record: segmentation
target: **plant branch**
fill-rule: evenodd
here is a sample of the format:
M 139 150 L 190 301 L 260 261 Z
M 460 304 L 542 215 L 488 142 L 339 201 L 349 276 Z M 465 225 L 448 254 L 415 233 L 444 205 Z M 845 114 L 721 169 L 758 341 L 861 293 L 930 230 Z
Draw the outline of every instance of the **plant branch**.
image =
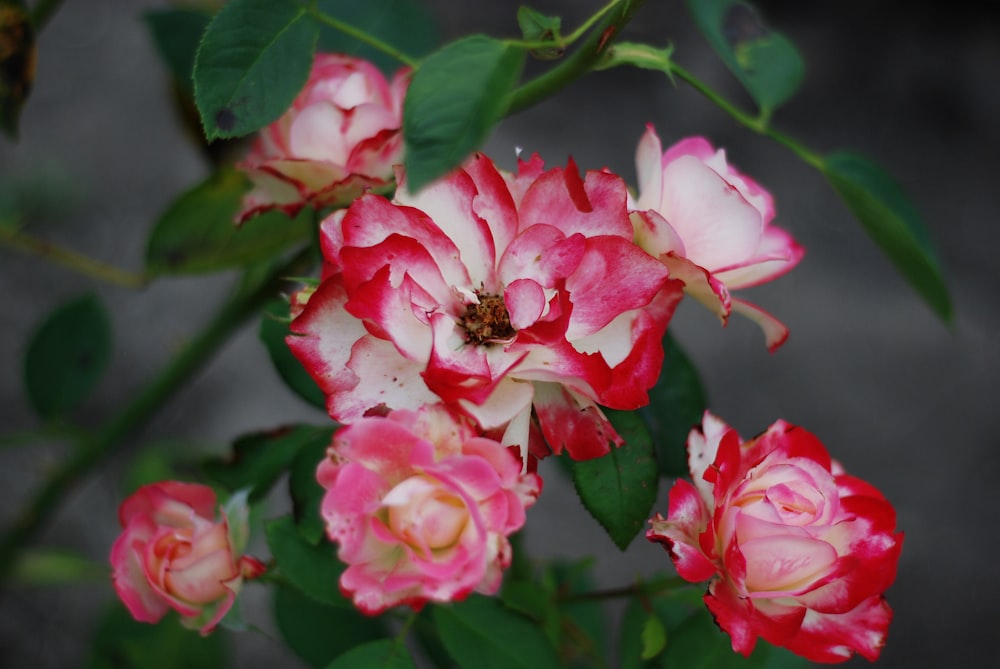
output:
M 122 411 L 93 436 L 83 439 L 41 486 L 0 540 L 0 586 L 12 572 L 11 568 L 19 556 L 59 507 L 66 494 L 86 475 L 123 446 L 128 438 L 140 429 L 170 397 L 176 394 L 239 328 L 251 316 L 278 291 L 286 276 L 304 273 L 303 265 L 312 250 L 307 248 L 285 263 L 259 277 L 252 271 L 247 272 L 247 278 L 233 297 L 221 309 L 203 331 L 186 345 L 151 383 L 124 407 Z
M 629 585 L 611 589 L 574 593 L 569 593 L 557 595 L 557 600 L 561 603 L 614 599 L 638 596 L 648 596 L 690 585 L 692 584 L 679 577 L 663 577 L 648 582 L 640 581 Z
M 822 170 L 824 166 L 823 158 L 791 138 L 769 126 L 770 114 L 765 112 L 755 116 L 746 113 L 674 61 L 671 56 L 672 49 L 657 49 L 645 44 L 622 43 L 614 46 L 607 54 L 600 66 L 603 69 L 624 65 L 628 65 L 664 72 L 673 82 L 674 76 L 685 82 L 743 126 L 758 134 L 764 135 L 783 145 L 812 167 Z
M 593 69 L 598 65 L 615 38 L 646 0 L 625 0 L 621 2 L 614 2 L 600 11 L 598 15 L 605 14 L 604 18 L 595 24 L 588 37 L 574 53 L 566 58 L 558 65 L 516 89 L 513 93 L 506 112 L 508 116 L 530 107 L 547 98 Z
M 83 274 L 112 284 L 132 288 L 144 287 L 149 281 L 149 277 L 143 274 L 129 272 L 93 259 L 77 252 L 27 234 L 3 222 L 0 226 L 0 243 L 16 250 L 35 255 Z
M 332 28 L 364 43 L 384 53 L 411 68 L 416 68 L 419 64 L 418 60 L 403 53 L 387 43 L 352 25 L 343 22 L 320 11 L 313 2 L 304 9 L 318 21 Z

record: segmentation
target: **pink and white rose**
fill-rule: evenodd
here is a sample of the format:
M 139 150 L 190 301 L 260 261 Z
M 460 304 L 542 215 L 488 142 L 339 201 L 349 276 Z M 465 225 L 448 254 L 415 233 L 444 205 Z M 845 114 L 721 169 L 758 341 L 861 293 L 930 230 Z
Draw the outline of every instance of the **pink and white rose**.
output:
M 537 428 L 553 451 L 567 450 L 576 460 L 597 457 L 609 452 L 609 442 L 622 442 L 599 406 L 627 410 L 645 405 L 663 363 L 662 337 L 682 293 L 679 282 L 669 281 L 666 267 L 633 243 L 624 181 L 609 172 L 591 170 L 582 179 L 574 166 L 545 170 L 539 157 L 520 162 L 517 174 L 502 173 L 481 153 L 446 177 L 415 194 L 408 192 L 401 172 L 394 202 L 369 193 L 322 222 L 321 241 L 326 264 L 324 279 L 292 324 L 289 345 L 327 395 L 330 416 L 348 424 L 379 408 L 412 409 L 439 400 L 475 419 L 482 429 L 499 436 L 504 444 L 526 447 Z
M 424 603 L 461 600 L 473 591 L 492 595 L 500 586 L 503 571 L 511 562 L 511 548 L 507 537 L 525 524 L 525 509 L 534 503 L 541 490 L 542 480 L 533 473 L 522 474 L 520 460 L 499 442 L 480 436 L 465 418 L 457 417 L 442 405 L 425 405 L 417 411 L 398 410 L 383 416 L 369 416 L 337 431 L 326 459 L 318 466 L 317 479 L 326 490 L 321 509 L 329 537 L 339 545 L 338 556 L 347 566 L 339 583 L 360 610 L 373 615 L 398 604 L 407 604 L 418 610 Z
M 245 197 L 237 218 L 240 223 L 261 212 L 278 209 L 291 216 L 306 206 L 320 208 L 347 204 L 368 188 L 381 188 L 393 182 L 393 165 L 402 161 L 403 145 L 401 132 L 403 99 L 409 82 L 409 69 L 400 69 L 390 81 L 372 64 L 364 60 L 341 54 L 317 54 L 308 81 L 289 109 L 282 117 L 260 132 L 249 155 L 238 167 L 250 177 L 254 187 Z
M 221 520 L 216 520 L 216 495 L 209 486 L 173 481 L 165 481 L 144 486 L 123 502 L 118 512 L 123 531 L 113 545 L 110 558 L 113 570 L 113 584 L 119 596 L 136 620 L 152 623 L 158 622 L 170 609 L 176 610 L 186 626 L 199 629 L 203 635 L 211 632 L 233 605 L 245 579 L 255 578 L 264 572 L 265 566 L 255 558 L 241 555 L 247 536 L 245 496 L 238 496 L 222 512 Z
M 772 196 L 754 181 L 728 164 L 723 149 L 716 150 L 702 136 L 683 139 L 665 152 L 652 126 L 648 126 L 639 143 L 636 156 L 639 192 L 632 216 L 637 244 L 661 260 L 670 268 L 671 276 L 684 282 L 686 291 L 716 313 L 725 324 L 731 312 L 735 311 L 754 320 L 762 328 L 769 350 L 774 351 L 787 339 L 788 330 L 781 322 L 757 306 L 732 296 L 729 291 L 754 286 L 771 280 L 794 268 L 805 252 L 787 232 L 771 225 L 775 212 Z
M 815 662 L 841 662 L 858 653 L 874 661 L 883 647 L 892 612 L 882 596 L 895 578 L 903 535 L 895 532 L 895 509 L 872 485 L 846 474 L 812 433 L 779 420 L 757 438 L 743 443 L 737 432 L 707 412 L 701 430 L 693 430 L 688 441 L 689 463 L 693 484 L 679 479 L 670 492 L 668 518 L 656 515 L 646 538 L 666 545 L 680 576 L 693 583 L 711 579 L 705 601 L 720 626 L 731 635 L 733 650 L 749 656 L 759 636 Z

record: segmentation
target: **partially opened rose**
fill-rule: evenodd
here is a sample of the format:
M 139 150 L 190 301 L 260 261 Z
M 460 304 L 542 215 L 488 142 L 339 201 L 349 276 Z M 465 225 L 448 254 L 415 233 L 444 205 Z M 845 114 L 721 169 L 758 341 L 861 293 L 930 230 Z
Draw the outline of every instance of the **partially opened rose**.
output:
M 640 141 L 636 157 L 639 193 L 632 216 L 637 244 L 661 260 L 670 268 L 671 276 L 684 282 L 685 290 L 716 313 L 725 324 L 732 310 L 751 318 L 763 329 L 768 348 L 773 351 L 787 339 L 788 331 L 782 323 L 757 306 L 731 296 L 730 291 L 767 282 L 792 269 L 805 252 L 787 232 L 771 225 L 775 212 L 772 196 L 754 181 L 728 164 L 723 150 L 716 150 L 702 137 L 686 138 L 662 153 L 660 139 L 650 125 Z
M 527 446 L 533 420 L 554 452 L 566 449 L 575 460 L 601 456 L 621 440 L 599 407 L 628 410 L 648 404 L 648 389 L 657 381 L 663 357 L 661 340 L 682 292 L 661 263 L 635 245 L 628 216 L 626 187 L 620 176 L 593 170 L 581 178 L 575 166 L 545 170 L 539 158 L 520 163 L 517 175 L 502 173 L 481 153 L 447 176 L 412 195 L 401 172 L 394 202 L 369 193 L 323 222 L 321 232 L 326 276 L 291 326 L 290 347 L 328 396 L 327 411 L 338 421 L 351 423 L 377 407 L 411 409 L 439 400 L 474 418 L 482 429 L 502 435 L 503 444 Z
M 242 222 L 254 215 L 275 208 L 291 216 L 307 205 L 318 208 L 349 203 L 366 188 L 381 188 L 393 181 L 393 164 L 401 162 L 403 147 L 401 131 L 403 98 L 409 81 L 409 70 L 401 69 L 390 82 L 374 65 L 364 60 L 337 54 L 317 54 L 307 83 L 290 108 L 280 119 L 261 131 L 251 152 L 238 167 L 250 177 L 254 187 L 245 197 L 237 221 Z
M 903 534 L 895 532 L 895 511 L 888 501 L 871 485 L 844 473 L 816 437 L 803 429 L 779 420 L 757 438 L 743 443 L 735 431 L 707 412 L 701 431 L 692 431 L 688 443 L 690 470 L 694 484 L 679 479 L 670 492 L 668 517 L 655 516 L 646 537 L 666 545 L 680 576 L 694 583 L 711 579 L 705 601 L 720 626 L 731 635 L 734 650 L 749 656 L 758 636 L 816 662 L 839 662 L 859 653 L 872 661 L 879 656 L 892 614 L 882 594 L 894 580 Z
M 321 507 L 329 537 L 339 544 L 338 557 L 348 565 L 340 580 L 341 588 L 352 596 L 357 607 L 370 615 L 401 603 L 420 608 L 424 603 L 454 601 L 476 592 L 491 594 L 498 590 L 503 570 L 511 563 L 509 535 L 525 524 L 525 509 L 534 503 L 541 489 L 541 479 L 532 473 L 521 474 L 521 460 L 496 441 L 479 436 L 467 419 L 457 417 L 442 405 L 426 405 L 418 411 L 394 411 L 385 416 L 366 417 L 339 430 L 325 460 L 318 466 L 317 479 L 326 490 Z
M 123 531 L 112 547 L 111 558 L 114 586 L 119 596 L 134 617 L 141 622 L 157 623 L 171 608 L 179 612 L 185 625 L 200 630 L 203 635 L 209 633 L 231 608 L 244 580 L 254 578 L 263 573 L 265 566 L 254 558 L 241 555 L 247 539 L 245 498 L 239 497 L 224 510 L 220 520 L 216 520 L 216 497 L 212 489 L 203 485 L 172 481 L 166 481 L 143 486 L 121 504 L 119 515 Z

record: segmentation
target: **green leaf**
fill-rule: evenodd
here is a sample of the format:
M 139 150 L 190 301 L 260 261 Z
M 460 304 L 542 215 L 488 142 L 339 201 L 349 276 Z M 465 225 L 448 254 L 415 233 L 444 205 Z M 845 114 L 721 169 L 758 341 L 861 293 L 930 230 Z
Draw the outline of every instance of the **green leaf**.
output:
M 285 340 L 289 332 L 288 324 L 289 308 L 287 301 L 279 299 L 267 304 L 264 309 L 258 334 L 265 347 L 276 370 L 284 382 L 292 391 L 312 405 L 325 410 L 326 404 L 325 395 L 297 358 L 292 353 Z
M 154 43 L 160 56 L 168 67 L 177 84 L 186 95 L 193 96 L 194 92 L 192 79 L 196 53 L 203 34 L 212 18 L 212 13 L 197 9 L 182 9 L 177 8 L 152 10 L 145 13 L 144 17 L 151 32 Z
M 304 594 L 312 599 L 328 605 L 351 608 L 353 604 L 341 594 L 339 587 L 339 579 L 345 568 L 336 556 L 336 548 L 328 542 L 323 542 L 318 546 L 309 543 L 301 536 L 290 516 L 267 522 L 265 529 L 268 545 L 284 577 Z
M 415 669 L 416 665 L 405 646 L 400 641 L 386 640 L 380 640 L 358 646 L 342 655 L 329 665 L 326 669 Z
M 313 232 L 312 213 L 307 209 L 291 220 L 279 212 L 271 212 L 255 217 L 239 228 L 234 221 L 247 185 L 245 177 L 239 172 L 226 168 L 218 171 L 177 199 L 160 218 L 150 236 L 146 255 L 147 271 L 154 275 L 187 275 L 207 273 L 239 267 L 270 258 L 294 243 L 307 240 Z
M 506 111 L 511 92 L 518 80 L 524 60 L 524 51 L 482 35 L 472 35 L 451 43 L 427 58 L 414 75 L 404 105 L 404 137 L 406 145 L 406 171 L 408 188 L 413 192 L 456 167 L 483 142 Z
M 666 631 L 661 621 L 655 615 L 649 615 L 643 625 L 641 634 L 642 650 L 640 655 L 641 659 L 646 660 L 653 658 L 662 652 L 666 645 Z
M 536 42 L 556 40 L 561 39 L 561 19 L 557 16 L 547 16 L 523 4 L 518 10 L 517 19 L 525 41 Z M 556 59 L 562 56 L 564 52 L 563 48 L 553 46 L 545 48 L 532 50 L 531 54 L 535 57 L 544 60 Z
M 321 11 L 393 47 L 411 58 L 422 58 L 439 45 L 439 30 L 434 17 L 425 4 L 416 0 L 367 0 L 363 2 L 345 2 L 341 0 L 319 0 L 318 7 Z M 319 37 L 318 50 L 323 52 L 344 53 L 369 60 L 389 75 L 400 69 L 400 62 L 372 46 L 324 25 Z
M 446 648 L 462 669 L 557 669 L 560 665 L 555 651 L 543 632 L 527 619 L 505 608 L 497 600 L 480 596 L 472 596 L 463 602 L 447 606 L 435 606 L 433 616 Z
M 330 443 L 328 439 L 322 442 L 318 440 L 304 445 L 299 451 L 292 464 L 289 479 L 289 485 L 293 506 L 293 515 L 299 531 L 305 539 L 314 545 L 319 543 L 325 535 L 325 524 L 321 516 L 320 509 L 325 490 L 316 480 L 316 469 L 326 455 L 326 450 Z
M 692 615 L 674 631 L 662 657 L 664 667 L 683 667 L 687 669 L 760 669 L 764 666 L 771 649 L 766 643 L 759 643 L 748 659 L 733 651 L 729 635 L 720 630 L 707 609 L 702 609 Z
M 76 407 L 92 389 L 108 366 L 112 351 L 112 335 L 108 315 L 99 300 L 94 295 L 88 295 L 65 304 L 52 313 L 39 327 L 29 341 L 25 361 L 25 381 L 28 398 L 39 415 L 47 419 L 61 417 Z
M 692 427 L 701 423 L 707 404 L 707 397 L 695 367 L 673 337 L 668 332 L 663 341 L 665 356 L 660 377 L 650 392 L 650 404 L 638 411 L 649 430 L 655 444 L 657 460 L 660 472 L 666 477 L 677 477 L 686 475 L 688 471 L 686 448 L 687 437 Z
M 278 628 L 286 644 L 311 667 L 322 669 L 339 656 L 364 642 L 377 640 L 385 636 L 386 630 L 379 619 L 364 616 L 352 608 L 326 606 L 304 595 L 294 588 L 279 586 L 275 588 L 274 610 Z
M 39 549 L 23 551 L 14 566 L 10 579 L 12 583 L 21 586 L 56 586 L 75 585 L 83 583 L 105 583 L 108 575 L 107 564 L 95 562 L 81 555 L 66 550 Z
M 783 35 L 769 29 L 761 20 L 755 8 L 749 3 L 738 0 L 687 0 L 688 8 L 700 30 L 715 51 L 746 89 L 764 114 L 768 114 L 791 98 L 799 88 L 804 77 L 805 65 L 795 46 Z
M 631 412 L 604 410 L 609 419 L 626 443 L 600 458 L 573 463 L 573 476 L 576 489 L 585 507 L 604 528 L 618 547 L 623 551 L 644 527 L 657 494 L 658 471 L 651 437 L 638 414 Z
M 329 444 L 333 428 L 299 425 L 269 431 L 253 433 L 239 438 L 233 445 L 232 455 L 224 459 L 215 457 L 202 463 L 202 470 L 208 477 L 232 490 L 251 488 L 250 501 L 255 502 L 264 497 L 282 474 L 291 467 L 298 453 L 308 446 L 315 445 L 324 448 Z
M 276 120 L 287 110 L 308 79 L 320 26 L 307 12 L 306 8 L 294 0 L 232 0 L 225 4 L 209 25 L 196 55 L 194 74 L 195 99 L 208 140 L 246 135 Z
M 35 39 L 35 32 L 28 10 L 22 0 L 0 0 L 0 129 L 11 139 L 18 139 L 20 114 L 30 92 L 34 81 L 37 50 Z
M 949 294 L 926 228 L 918 212 L 897 183 L 880 167 L 862 155 L 847 151 L 839 151 L 826 156 L 821 169 L 828 180 L 866 231 L 905 278 L 944 322 L 951 323 L 953 314 Z
M 181 626 L 176 616 L 172 615 L 158 624 L 152 625 L 134 620 L 125 607 L 116 601 L 101 620 L 91 644 L 89 660 L 86 665 L 89 669 L 189 669 L 220 669 L 229 665 L 223 635 L 217 632 L 205 637 Z

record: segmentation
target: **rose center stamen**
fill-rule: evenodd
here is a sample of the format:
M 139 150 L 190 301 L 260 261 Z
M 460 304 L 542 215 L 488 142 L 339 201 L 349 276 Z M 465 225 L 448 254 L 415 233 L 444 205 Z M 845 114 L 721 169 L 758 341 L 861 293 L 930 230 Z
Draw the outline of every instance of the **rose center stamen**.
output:
M 509 315 L 502 297 L 497 295 L 480 295 L 478 304 L 474 303 L 466 305 L 466 310 L 461 319 L 461 323 L 467 332 L 468 342 L 474 344 L 484 344 L 507 340 L 517 334 L 511 324 Z

